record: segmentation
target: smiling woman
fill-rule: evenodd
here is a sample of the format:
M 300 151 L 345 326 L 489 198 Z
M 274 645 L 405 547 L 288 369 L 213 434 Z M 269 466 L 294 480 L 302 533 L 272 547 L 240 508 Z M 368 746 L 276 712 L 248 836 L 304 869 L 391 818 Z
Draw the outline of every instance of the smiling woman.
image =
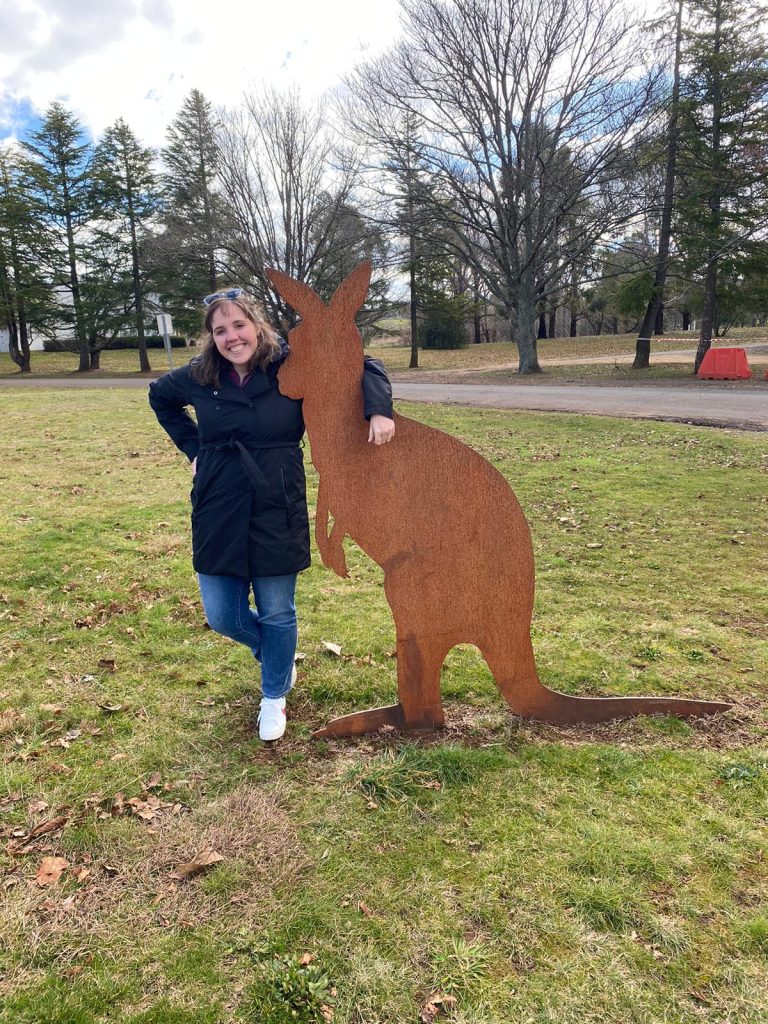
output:
M 280 356 L 282 349 L 278 336 L 268 323 L 260 306 L 240 288 L 232 288 L 207 296 L 203 301 L 206 311 L 204 325 L 205 337 L 200 358 L 192 363 L 192 374 L 199 383 L 206 385 L 218 385 L 221 372 L 235 370 L 241 382 L 255 368 L 263 371 Z
M 249 648 L 261 667 L 262 698 L 258 732 L 262 740 L 277 740 L 285 730 L 285 696 L 296 680 L 295 659 L 297 628 L 294 594 L 297 576 L 310 562 L 308 515 L 301 441 L 304 431 L 302 403 L 280 394 L 276 372 L 289 354 L 289 345 L 272 330 L 258 304 L 239 288 L 207 296 L 203 350 L 188 366 L 172 371 L 150 385 L 149 401 L 161 425 L 193 464 L 192 523 L 193 561 L 209 626 Z M 382 364 L 367 358 L 362 383 L 369 441 L 378 445 L 388 442 L 394 434 L 390 385 Z M 185 410 L 192 406 L 196 421 Z M 249 605 L 252 592 L 256 607 Z

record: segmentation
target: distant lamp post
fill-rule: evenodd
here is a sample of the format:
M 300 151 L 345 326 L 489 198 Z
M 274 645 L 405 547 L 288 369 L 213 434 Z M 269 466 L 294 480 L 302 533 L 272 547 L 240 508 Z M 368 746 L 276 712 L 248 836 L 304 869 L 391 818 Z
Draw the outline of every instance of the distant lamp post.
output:
M 170 337 L 172 333 L 172 319 L 170 314 L 160 313 L 156 315 L 158 331 L 163 337 L 164 345 L 167 355 L 170 369 L 173 369 L 173 363 L 172 358 Z

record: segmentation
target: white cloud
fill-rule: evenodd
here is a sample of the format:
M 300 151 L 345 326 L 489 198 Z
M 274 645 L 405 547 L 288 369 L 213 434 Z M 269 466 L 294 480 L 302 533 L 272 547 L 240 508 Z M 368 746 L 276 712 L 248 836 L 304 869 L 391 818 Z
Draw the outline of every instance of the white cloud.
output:
M 71 108 L 95 137 L 119 117 L 123 117 L 146 144 L 162 145 L 166 127 L 193 86 L 200 89 L 214 104 L 234 105 L 249 84 L 265 81 L 282 89 L 297 83 L 307 95 L 317 95 L 336 85 L 341 75 L 370 52 L 378 52 L 394 39 L 398 26 L 397 0 L 381 0 L 368 8 L 351 0 L 285 0 L 281 3 L 238 0 L 220 11 L 205 0 L 110 0 L 99 5 L 92 0 L 20 0 L 15 18 L 0 17 L 0 38 L 13 40 L 13 45 L 0 47 L 0 111 L 30 107 L 40 114 L 57 98 Z

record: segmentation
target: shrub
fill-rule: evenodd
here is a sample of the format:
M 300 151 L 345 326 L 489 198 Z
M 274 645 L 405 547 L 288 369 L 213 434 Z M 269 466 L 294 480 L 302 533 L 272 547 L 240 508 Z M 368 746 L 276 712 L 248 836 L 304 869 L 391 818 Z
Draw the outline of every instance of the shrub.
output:
M 76 343 L 70 339 L 63 341 L 56 339 L 45 339 L 44 344 L 44 352 L 59 352 L 64 351 L 74 353 L 78 351 Z M 102 350 L 138 349 L 138 337 L 116 337 L 108 342 Z M 164 345 L 162 336 L 156 335 L 150 335 L 145 338 L 147 349 L 162 349 Z M 174 334 L 169 339 L 172 348 L 181 348 L 186 347 L 187 343 L 185 338 Z

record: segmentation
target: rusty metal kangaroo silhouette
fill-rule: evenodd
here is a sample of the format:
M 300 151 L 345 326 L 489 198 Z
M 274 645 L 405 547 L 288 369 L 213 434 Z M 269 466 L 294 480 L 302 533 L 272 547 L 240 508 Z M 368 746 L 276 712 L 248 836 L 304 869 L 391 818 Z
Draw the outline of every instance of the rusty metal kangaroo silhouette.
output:
M 479 647 L 506 701 L 518 716 L 556 723 L 596 722 L 642 714 L 706 715 L 728 709 L 728 704 L 672 698 L 636 697 L 575 697 L 547 689 L 538 678 L 530 635 L 534 588 L 534 566 L 530 533 L 523 511 L 505 478 L 477 453 L 450 435 L 396 414 L 396 439 L 384 448 L 368 444 L 360 388 L 364 351 L 354 319 L 367 294 L 371 268 L 366 262 L 346 277 L 327 306 L 311 288 L 274 269 L 265 271 L 272 285 L 302 318 L 289 335 L 291 353 L 277 374 L 281 393 L 301 400 L 313 463 L 319 474 L 315 537 L 323 563 L 343 578 L 348 575 L 342 541 L 347 534 L 384 570 L 384 589 L 396 626 L 398 703 L 338 717 L 314 734 L 321 736 L 359 735 L 389 725 L 401 730 L 434 729 L 445 724 L 440 689 L 440 669 L 449 649 L 463 642 Z

